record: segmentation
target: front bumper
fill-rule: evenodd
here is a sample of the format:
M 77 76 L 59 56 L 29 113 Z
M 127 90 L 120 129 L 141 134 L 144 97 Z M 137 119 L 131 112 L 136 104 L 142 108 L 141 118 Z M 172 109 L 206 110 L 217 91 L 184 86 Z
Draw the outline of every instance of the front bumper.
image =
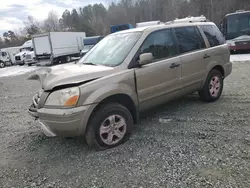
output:
M 64 136 L 62 137 L 79 136 L 84 135 L 84 131 L 87 125 L 87 119 L 89 118 L 88 111 L 91 107 L 91 105 L 84 106 L 68 109 L 52 109 L 44 108 L 38 109 L 36 110 L 33 105 L 32 105 L 29 110 L 30 115 L 31 115 L 37 119 L 38 119 L 42 129 L 45 135 L 50 136 Z
M 24 63 L 24 61 L 18 60 L 17 61 L 16 59 L 15 64 L 19 65 L 23 65 Z
M 33 59 L 29 60 L 27 60 L 26 59 L 25 64 L 33 64 L 37 63 L 37 61 Z

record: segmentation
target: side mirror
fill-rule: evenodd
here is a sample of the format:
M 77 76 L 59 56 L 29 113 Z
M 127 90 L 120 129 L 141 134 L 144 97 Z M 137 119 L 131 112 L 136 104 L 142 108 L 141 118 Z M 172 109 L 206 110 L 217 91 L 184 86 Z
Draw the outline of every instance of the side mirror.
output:
M 145 54 L 141 54 L 139 58 L 139 63 L 141 66 L 144 65 L 149 64 L 153 62 L 153 57 L 152 53 L 143 53 Z

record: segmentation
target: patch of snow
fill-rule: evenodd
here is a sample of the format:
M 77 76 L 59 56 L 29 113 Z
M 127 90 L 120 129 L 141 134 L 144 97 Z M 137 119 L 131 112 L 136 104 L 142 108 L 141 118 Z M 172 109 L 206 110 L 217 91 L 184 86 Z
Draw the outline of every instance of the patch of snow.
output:
M 239 54 L 235 55 L 231 55 L 230 60 L 232 62 L 245 62 L 249 61 L 250 63 L 250 54 Z
M 2 68 L 0 70 L 0 77 L 7 77 L 20 75 L 28 73 L 34 71 L 38 69 L 38 67 L 34 66 L 29 66 L 31 67 L 25 66 L 20 66 L 16 65 L 18 66 L 14 66 Z

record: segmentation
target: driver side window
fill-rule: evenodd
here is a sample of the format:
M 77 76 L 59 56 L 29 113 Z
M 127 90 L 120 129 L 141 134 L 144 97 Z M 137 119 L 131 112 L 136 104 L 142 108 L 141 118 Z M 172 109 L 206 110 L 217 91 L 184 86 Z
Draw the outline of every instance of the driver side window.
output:
M 146 40 L 144 42 L 140 50 L 140 54 L 148 53 L 152 53 L 154 60 L 154 62 L 157 61 L 168 58 L 172 57 L 178 54 L 178 52 L 176 44 L 171 29 L 167 29 L 165 30 L 154 32 L 148 36 Z

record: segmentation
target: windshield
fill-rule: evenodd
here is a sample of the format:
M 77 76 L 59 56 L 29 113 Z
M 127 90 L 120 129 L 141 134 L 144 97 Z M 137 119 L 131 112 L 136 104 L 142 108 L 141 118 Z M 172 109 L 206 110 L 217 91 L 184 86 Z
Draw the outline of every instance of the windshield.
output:
M 228 40 L 236 38 L 243 35 L 250 35 L 250 13 L 246 13 L 248 14 L 242 14 L 232 15 L 227 18 L 227 26 L 226 39 Z
M 32 50 L 29 46 L 28 48 L 24 48 L 20 49 L 20 52 L 28 51 L 32 51 Z
M 89 52 L 89 53 L 80 60 L 80 63 L 99 65 L 110 66 L 112 67 L 120 65 L 124 60 L 141 35 L 141 32 L 135 32 L 131 33 L 124 33 L 120 34 L 110 35 L 106 37 L 101 41 L 93 48 Z

